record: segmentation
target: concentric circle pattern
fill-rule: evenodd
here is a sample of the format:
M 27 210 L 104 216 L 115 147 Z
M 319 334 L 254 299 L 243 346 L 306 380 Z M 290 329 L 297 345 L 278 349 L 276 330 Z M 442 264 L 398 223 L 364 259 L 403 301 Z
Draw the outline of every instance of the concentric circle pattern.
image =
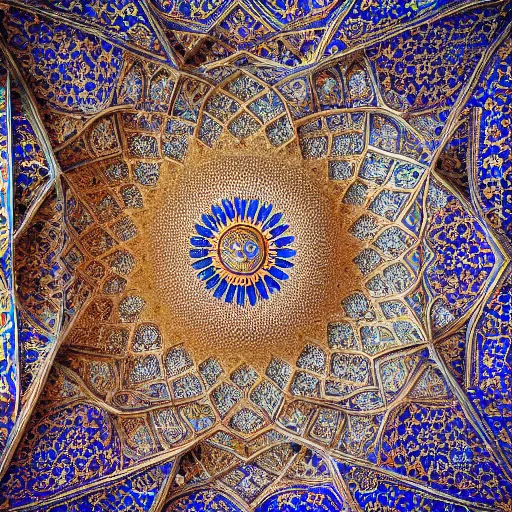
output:
M 288 279 L 288 269 L 293 268 L 293 263 L 289 260 L 297 254 L 293 248 L 294 236 L 288 233 L 289 226 L 283 222 L 283 213 L 273 211 L 273 204 L 261 204 L 258 199 L 242 199 L 236 196 L 233 200 L 223 199 L 220 205 L 212 205 L 211 214 L 202 214 L 201 219 L 202 223 L 195 225 L 196 234 L 190 237 L 192 266 L 198 272 L 197 278 L 205 282 L 205 288 L 213 291 L 213 297 L 231 303 L 236 299 L 238 306 L 244 306 L 246 299 L 253 307 L 257 300 L 268 300 L 273 293 L 279 292 L 283 281 Z
M 225 152 L 201 151 L 201 159 L 192 158 L 175 180 L 170 174 L 162 178 L 159 190 L 144 216 L 150 235 L 149 243 L 143 242 L 137 250 L 148 264 L 134 283 L 146 289 L 147 310 L 150 318 L 158 318 L 169 339 L 186 339 L 195 352 L 206 357 L 213 346 L 219 358 L 241 357 L 263 369 L 268 350 L 281 355 L 298 353 L 297 338 L 300 333 L 323 336 L 325 318 L 336 313 L 345 287 L 354 286 L 356 267 L 342 251 L 342 236 L 346 238 L 345 246 L 354 245 L 346 233 L 348 226 L 341 214 L 336 195 L 327 187 L 327 180 L 311 172 L 306 166 L 292 164 L 284 158 L 270 157 L 230 146 Z
M 219 261 L 226 271 L 231 275 L 250 276 L 257 272 L 268 259 L 268 244 L 261 233 L 257 229 L 247 225 L 241 224 L 235 224 L 226 230 L 219 239 L 216 253 Z

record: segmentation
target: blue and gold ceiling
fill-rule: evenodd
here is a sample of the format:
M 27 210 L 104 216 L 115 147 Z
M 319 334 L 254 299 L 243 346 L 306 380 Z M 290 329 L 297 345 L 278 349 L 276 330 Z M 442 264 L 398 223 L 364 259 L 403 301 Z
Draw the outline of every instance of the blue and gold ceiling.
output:
M 512 511 L 512 120 L 512 6 L 509 1 L 449 0 L 0 0 L 0 510 L 15 511 L 436 512 Z

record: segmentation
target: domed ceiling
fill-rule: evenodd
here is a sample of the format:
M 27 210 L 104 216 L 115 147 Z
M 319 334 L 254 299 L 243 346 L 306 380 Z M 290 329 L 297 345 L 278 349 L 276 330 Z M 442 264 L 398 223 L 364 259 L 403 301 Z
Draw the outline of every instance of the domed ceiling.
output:
M 512 7 L 508 1 L 447 0 L 1 0 L 0 99 L 0 511 L 74 511 L 443 512 L 512 511 L 512 329 L 512 131 Z

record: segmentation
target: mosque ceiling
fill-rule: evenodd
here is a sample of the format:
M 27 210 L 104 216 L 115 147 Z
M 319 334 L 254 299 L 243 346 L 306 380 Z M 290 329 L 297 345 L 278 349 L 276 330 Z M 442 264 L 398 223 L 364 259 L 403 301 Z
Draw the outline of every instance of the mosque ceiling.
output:
M 0 0 L 0 511 L 79 511 L 436 512 L 512 511 L 512 329 L 512 5 L 509 1 L 447 0 Z

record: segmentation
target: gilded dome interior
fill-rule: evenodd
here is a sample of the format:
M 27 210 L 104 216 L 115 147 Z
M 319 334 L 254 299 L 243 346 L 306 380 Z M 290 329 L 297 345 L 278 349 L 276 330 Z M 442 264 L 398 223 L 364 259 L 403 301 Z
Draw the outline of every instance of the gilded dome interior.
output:
M 0 0 L 0 511 L 243 512 L 479 512 L 512 510 L 511 370 L 512 140 L 512 12 L 510 1 L 443 0 L 379 1 L 287 0 Z

